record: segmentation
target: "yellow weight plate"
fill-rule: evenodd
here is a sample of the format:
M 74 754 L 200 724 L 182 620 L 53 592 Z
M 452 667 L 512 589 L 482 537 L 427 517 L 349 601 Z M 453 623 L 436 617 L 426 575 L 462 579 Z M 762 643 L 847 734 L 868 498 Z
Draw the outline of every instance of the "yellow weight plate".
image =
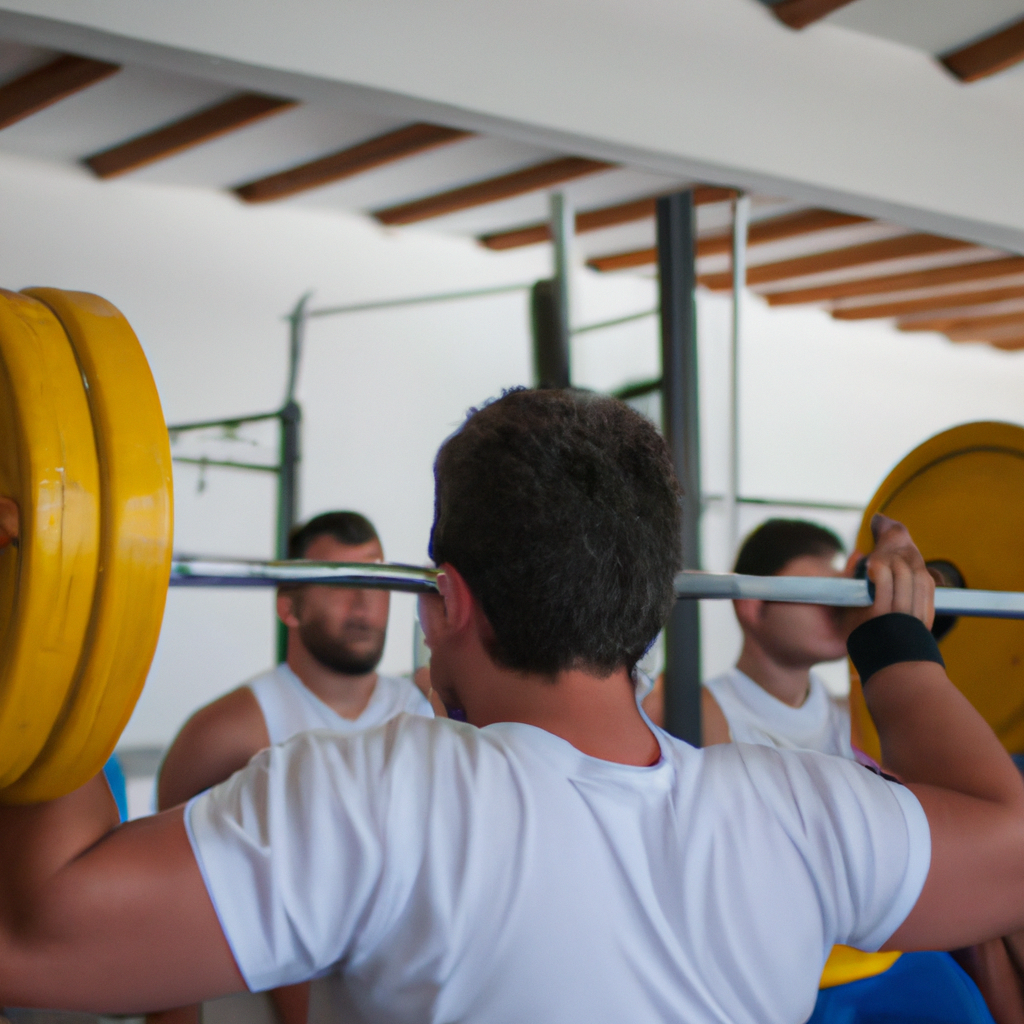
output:
M 0 549 L 0 787 L 18 778 L 40 753 L 60 713 L 82 655 L 96 585 L 99 547 L 99 472 L 92 423 L 80 371 L 64 330 L 49 308 L 25 296 L 0 290 L 0 495 L 14 499 L 19 507 L 19 540 Z
M 76 788 L 98 772 L 109 757 L 138 699 L 157 643 L 168 587 L 172 537 L 171 459 L 168 438 L 157 391 L 141 346 L 126 320 L 111 304 L 91 294 L 34 288 L 27 293 L 50 307 L 61 321 L 77 355 L 87 385 L 99 456 L 101 508 L 100 573 L 84 660 L 61 719 L 39 757 L 17 782 L 0 793 L 4 802 L 25 803 L 55 798 Z
M 857 540 L 858 549 L 867 552 L 873 548 L 869 519 L 877 511 L 905 523 L 926 560 L 946 560 L 959 568 L 968 588 L 1024 591 L 1024 428 L 994 421 L 961 425 L 935 436 L 910 453 L 887 477 L 867 508 Z M 951 679 L 982 714 L 1010 753 L 1024 752 L 1024 621 L 962 617 L 939 644 Z M 857 684 L 850 693 L 858 745 L 877 760 L 879 751 L 878 739 Z

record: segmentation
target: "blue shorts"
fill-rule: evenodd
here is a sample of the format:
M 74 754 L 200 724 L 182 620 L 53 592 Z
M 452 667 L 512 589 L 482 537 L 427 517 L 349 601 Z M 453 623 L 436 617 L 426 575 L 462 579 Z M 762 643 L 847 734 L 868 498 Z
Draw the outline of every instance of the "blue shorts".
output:
M 906 952 L 886 971 L 876 976 L 820 990 L 814 1011 L 807 1024 L 995 1024 L 978 987 L 947 952 Z

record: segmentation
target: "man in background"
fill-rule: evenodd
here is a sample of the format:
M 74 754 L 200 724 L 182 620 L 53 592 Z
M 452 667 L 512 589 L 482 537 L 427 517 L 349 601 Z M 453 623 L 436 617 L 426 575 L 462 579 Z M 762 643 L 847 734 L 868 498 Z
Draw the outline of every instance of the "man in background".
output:
M 763 744 L 785 749 L 808 749 L 848 758 L 853 757 L 850 740 L 851 726 L 848 700 L 831 696 L 821 677 L 812 670 L 816 664 L 845 657 L 845 642 L 837 610 L 823 606 L 746 600 L 733 601 L 737 620 L 743 633 L 743 645 L 735 668 L 704 683 L 704 745 L 731 741 Z M 842 543 L 833 532 L 817 524 L 800 520 L 770 519 L 747 536 L 737 556 L 734 571 L 742 575 L 841 576 L 845 557 Z
M 263 748 L 283 742 L 299 732 L 320 729 L 351 733 L 376 726 L 403 712 L 432 716 L 431 706 L 420 690 L 408 679 L 380 675 L 376 670 L 385 646 L 390 594 L 383 590 L 360 590 L 320 585 L 299 585 L 279 588 L 276 612 L 288 631 L 287 660 L 196 712 L 184 725 L 165 757 L 158 779 L 158 809 L 163 810 L 176 805 L 228 778 Z M 327 561 L 375 563 L 383 561 L 382 545 L 373 524 L 358 512 L 334 511 L 317 516 L 291 534 L 288 558 Z M 309 984 L 299 984 L 273 990 L 270 995 L 283 1024 L 306 1024 L 309 1004 Z M 198 1024 L 199 1007 L 188 1007 L 150 1016 L 150 1024 Z
M 735 667 L 705 683 L 702 698 L 703 744 L 752 743 L 783 749 L 809 750 L 870 763 L 870 759 L 852 749 L 848 698 L 831 695 L 814 665 L 843 658 L 846 652 L 840 610 L 824 606 L 736 599 L 733 607 L 743 634 L 743 646 Z M 899 1019 L 911 1013 L 919 1021 L 992 1024 L 991 1009 L 998 1024 L 1018 1024 L 1019 1018 L 1007 1015 L 1003 1007 L 1011 1000 L 1005 986 L 981 985 L 990 1006 L 948 953 L 868 954 L 838 946 L 827 961 L 816 1009 L 807 1024 L 836 1024 L 854 1019 Z M 846 559 L 841 539 L 825 527 L 804 520 L 768 519 L 743 541 L 733 571 L 744 575 L 841 577 Z M 979 959 L 999 940 L 974 948 Z M 981 982 L 977 969 L 971 972 Z

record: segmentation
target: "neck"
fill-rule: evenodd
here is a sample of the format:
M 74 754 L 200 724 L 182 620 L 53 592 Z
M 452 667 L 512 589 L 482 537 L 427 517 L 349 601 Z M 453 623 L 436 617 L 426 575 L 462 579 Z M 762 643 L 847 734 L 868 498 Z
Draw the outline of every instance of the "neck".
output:
M 736 667 L 775 698 L 792 707 L 800 707 L 808 697 L 810 686 L 810 666 L 802 665 L 790 666 L 779 664 L 758 644 L 747 636 Z
M 562 738 L 586 755 L 613 762 L 642 766 L 655 764 L 660 756 L 660 745 L 638 710 L 633 682 L 624 667 L 603 678 L 575 670 L 560 672 L 553 678 L 509 671 L 488 660 L 485 670 L 490 679 L 487 687 L 474 687 L 465 701 L 466 720 L 479 727 L 500 722 L 519 722 L 535 726 Z
M 304 685 L 321 700 L 344 719 L 355 720 L 365 709 L 372 695 L 377 679 L 377 673 L 373 671 L 360 675 L 350 675 L 337 672 L 319 662 L 294 635 L 290 635 L 287 654 L 287 664 Z

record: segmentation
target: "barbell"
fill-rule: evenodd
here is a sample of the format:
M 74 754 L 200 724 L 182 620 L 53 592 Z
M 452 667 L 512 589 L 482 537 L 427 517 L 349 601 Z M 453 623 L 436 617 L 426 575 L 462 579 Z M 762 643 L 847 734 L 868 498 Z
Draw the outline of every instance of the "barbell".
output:
M 394 563 L 349 563 L 294 560 L 285 561 L 207 560 L 184 559 L 171 562 L 170 587 L 278 587 L 284 585 L 317 584 L 421 593 L 437 593 L 437 570 Z M 774 602 L 865 608 L 873 603 L 873 589 L 866 580 L 835 577 L 758 576 L 685 570 L 676 575 L 673 586 L 678 599 L 723 600 L 750 599 Z M 1024 618 L 1024 593 L 936 587 L 935 613 L 955 617 L 969 616 L 1017 619 Z
M 138 699 L 156 646 L 169 584 L 173 586 L 268 586 L 324 584 L 415 592 L 436 591 L 436 572 L 428 568 L 386 564 L 172 560 L 172 478 L 169 442 L 156 388 L 140 344 L 125 319 L 112 305 L 92 294 L 33 288 L 22 293 L 0 291 L 0 803 L 25 803 L 55 798 L 73 790 L 97 773 L 110 755 Z M 988 582 L 973 553 L 927 524 L 951 518 L 963 531 L 972 528 L 963 515 L 949 516 L 945 495 L 913 484 L 928 480 L 933 462 L 948 467 L 965 453 L 984 451 L 1004 493 L 1012 477 L 1014 509 L 1024 507 L 1024 430 L 1003 424 L 973 424 L 933 438 L 897 467 L 867 510 L 861 544 L 872 547 L 866 525 L 874 511 L 885 511 L 906 523 L 927 557 L 949 559 L 973 585 Z M 683 572 L 674 581 L 679 598 L 741 598 L 857 607 L 871 604 L 866 581 L 834 578 L 762 577 Z M 988 589 L 939 588 L 935 602 L 939 612 L 955 616 L 1024 617 L 1024 594 Z M 1017 579 L 1024 564 L 1024 542 L 1007 555 Z M 1006 454 L 1016 460 L 1011 474 L 998 462 Z M 1019 723 L 1024 748 L 1024 696 L 1021 692 Z M 18 526 L 11 527 L 11 500 L 18 509 Z M 967 634 L 966 620 L 952 634 L 954 640 Z M 967 473 L 968 487 L 978 488 L 977 474 Z M 1010 626 L 1021 649 L 1021 627 Z M 1024 532 L 1004 531 L 1006 543 Z M 939 500 L 944 516 L 932 514 Z

